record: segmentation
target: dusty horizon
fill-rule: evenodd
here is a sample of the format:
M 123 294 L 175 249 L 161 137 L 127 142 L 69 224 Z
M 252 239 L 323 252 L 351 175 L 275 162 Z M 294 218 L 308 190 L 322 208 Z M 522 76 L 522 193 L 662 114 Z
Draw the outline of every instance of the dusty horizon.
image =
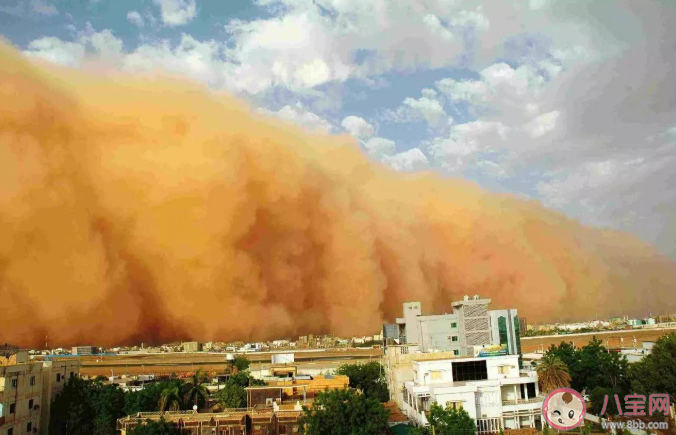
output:
M 400 315 L 402 301 L 421 300 L 425 314 L 450 311 L 450 302 L 475 293 L 492 299 L 494 307 L 515 308 L 531 322 L 619 314 L 638 315 L 675 310 L 676 262 L 632 235 L 585 226 L 534 201 L 489 192 L 465 180 L 444 178 L 431 172 L 404 175 L 370 160 L 350 137 L 311 134 L 254 113 L 240 101 L 175 78 L 137 78 L 107 71 L 79 71 L 33 63 L 0 41 L 0 296 L 6 305 L 0 318 L 1 341 L 28 347 L 42 346 L 46 335 L 57 345 L 93 344 L 103 346 L 143 342 L 152 344 L 190 338 L 200 341 L 249 340 L 302 335 L 307 332 L 352 335 L 375 330 Z

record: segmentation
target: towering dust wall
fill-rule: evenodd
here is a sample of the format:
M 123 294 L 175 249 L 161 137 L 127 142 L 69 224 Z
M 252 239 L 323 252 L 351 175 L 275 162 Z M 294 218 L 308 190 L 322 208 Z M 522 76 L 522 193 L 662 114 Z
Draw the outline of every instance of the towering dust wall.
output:
M 495 306 L 515 307 L 531 321 L 675 309 L 676 264 L 629 235 L 589 228 L 532 202 L 489 193 L 465 181 L 443 179 L 431 173 L 404 175 L 369 161 L 349 138 L 317 136 L 255 116 L 244 104 L 226 96 L 215 96 L 197 86 L 170 79 L 141 80 L 114 74 L 96 74 L 32 65 L 11 48 L 0 46 L 0 332 L 2 340 L 37 347 L 48 333 L 53 344 L 155 342 L 189 337 L 201 340 L 292 336 L 303 332 L 372 333 L 399 314 L 402 301 L 421 300 L 427 312 L 450 311 L 450 302 L 475 293 L 493 298 Z

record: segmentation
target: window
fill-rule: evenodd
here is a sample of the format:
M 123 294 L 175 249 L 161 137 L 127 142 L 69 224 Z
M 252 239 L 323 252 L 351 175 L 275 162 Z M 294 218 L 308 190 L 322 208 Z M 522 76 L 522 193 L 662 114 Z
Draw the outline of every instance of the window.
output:
M 13 378 L 11 384 L 12 388 L 16 389 L 17 387 L 18 382 L 17 378 Z
M 74 376 L 74 372 L 70 372 L 70 378 L 73 378 Z
M 30 433 L 32 429 L 32 422 L 28 422 L 26 426 L 26 431 Z
M 513 366 L 507 365 L 501 365 L 503 366 L 499 366 L 498 369 L 499 374 L 501 374 L 508 375 L 512 367 Z
M 442 378 L 442 372 L 438 370 L 434 370 L 436 371 L 430 371 L 430 379 L 433 380 L 441 380 Z
M 508 343 L 508 339 L 507 322 L 505 317 L 501 315 L 498 319 L 498 327 L 500 344 L 503 345 L 507 345 Z
M 7 432 L 7 435 L 13 435 L 13 428 L 9 428 Z
M 32 411 L 33 410 L 34 400 L 32 399 L 30 399 L 28 403 L 28 407 L 29 411 Z
M 16 405 L 17 404 L 13 403 L 11 405 L 10 403 L 9 410 L 9 414 L 13 414 L 15 413 L 15 409 Z
M 458 342 L 458 338 L 459 340 L 458 336 L 452 336 L 452 342 Z
M 452 328 L 457 328 L 457 322 L 452 322 L 451 325 Z
M 487 365 L 485 360 L 476 361 L 458 362 L 452 365 L 453 379 L 456 382 L 479 380 L 484 380 L 488 379 L 487 370 Z
M 61 374 L 59 373 L 57 373 L 56 378 L 56 382 L 60 382 L 61 380 Z
M 31 376 L 30 381 L 30 386 L 34 386 L 35 384 L 35 376 Z
M 459 350 L 455 349 L 453 350 L 453 354 L 457 356 L 460 353 Z

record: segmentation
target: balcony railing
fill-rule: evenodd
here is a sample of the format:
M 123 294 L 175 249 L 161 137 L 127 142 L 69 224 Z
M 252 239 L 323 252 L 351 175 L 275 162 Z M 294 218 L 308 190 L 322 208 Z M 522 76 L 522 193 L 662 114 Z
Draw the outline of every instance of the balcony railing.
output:
M 523 399 L 503 400 L 502 402 L 503 406 L 509 405 L 513 405 L 528 404 L 540 403 L 544 401 L 545 396 L 540 395 L 533 398 Z

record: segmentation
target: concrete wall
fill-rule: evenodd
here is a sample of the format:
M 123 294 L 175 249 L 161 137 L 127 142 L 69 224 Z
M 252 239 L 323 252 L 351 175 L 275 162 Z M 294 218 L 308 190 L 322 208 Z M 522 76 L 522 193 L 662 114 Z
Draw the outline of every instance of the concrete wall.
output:
M 421 302 L 409 302 L 403 304 L 403 309 L 404 311 L 403 316 L 405 323 L 406 344 L 417 344 L 419 339 L 419 333 L 417 317 L 421 314 Z
M 455 349 L 459 355 L 463 355 L 462 351 L 463 349 L 461 333 L 458 316 L 454 314 L 443 314 L 445 315 L 422 316 L 418 317 L 420 339 L 417 341 L 422 352 L 434 350 L 453 352 Z M 457 341 L 453 341 L 453 337 L 457 337 Z

